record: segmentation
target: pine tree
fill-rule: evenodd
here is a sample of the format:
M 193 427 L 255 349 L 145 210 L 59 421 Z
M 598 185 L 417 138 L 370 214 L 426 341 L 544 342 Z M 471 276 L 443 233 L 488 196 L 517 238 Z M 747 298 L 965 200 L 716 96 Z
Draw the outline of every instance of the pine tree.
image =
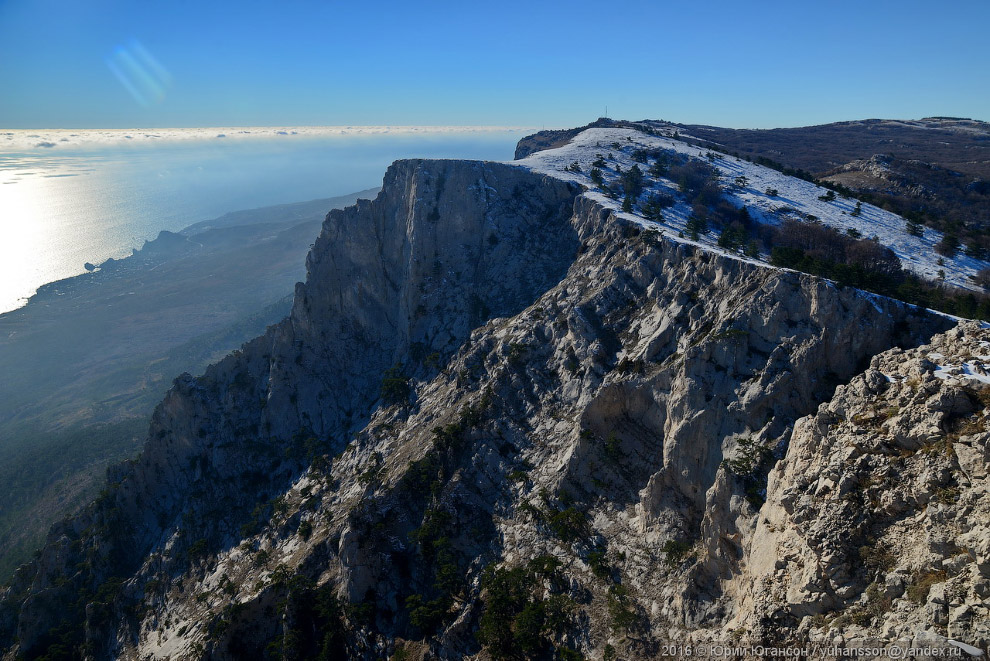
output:
M 740 222 L 734 221 L 722 230 L 718 240 L 718 245 L 733 251 L 747 242 L 749 237 L 745 226 Z
M 600 187 L 604 184 L 604 179 L 602 170 L 597 167 L 593 167 L 590 172 L 590 177 L 593 183 Z
M 627 195 L 637 198 L 642 191 L 643 185 L 643 172 L 635 163 L 630 169 L 623 173 L 621 178 L 623 189 Z
M 732 250 L 736 247 L 736 244 L 733 233 L 730 228 L 726 228 L 721 233 L 717 242 L 718 246 Z
M 655 222 L 663 222 L 663 217 L 662 213 L 663 205 L 660 198 L 657 194 L 652 194 L 642 206 L 642 213 L 646 218 Z
M 693 214 L 691 215 L 685 226 L 685 230 L 686 230 L 690 239 L 695 241 L 699 240 L 701 234 L 707 232 L 707 223 L 705 219 Z

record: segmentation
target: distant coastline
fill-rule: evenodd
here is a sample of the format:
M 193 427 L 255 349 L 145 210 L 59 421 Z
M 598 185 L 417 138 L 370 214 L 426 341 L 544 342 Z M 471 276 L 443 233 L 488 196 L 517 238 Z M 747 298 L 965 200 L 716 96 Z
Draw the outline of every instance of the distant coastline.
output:
M 232 212 L 175 232 L 164 231 L 124 258 L 107 260 L 96 270 L 43 285 L 25 306 L 0 315 L 0 427 L 0 483 L 7 489 L 0 510 L 0 581 L 30 556 L 50 524 L 93 495 L 107 463 L 134 456 L 144 439 L 151 410 L 181 372 L 199 373 L 208 365 L 288 315 L 295 283 L 305 277 L 305 257 L 329 209 L 351 205 L 359 198 L 375 198 L 379 189 L 369 189 L 339 197 Z
M 0 253 L 0 313 L 20 308 L 44 285 L 85 273 L 85 265 L 123 258 L 164 231 L 178 232 L 199 220 L 213 219 L 233 209 L 247 209 L 344 194 L 378 185 L 390 162 L 406 157 L 509 159 L 522 131 L 504 127 L 340 127 L 220 127 L 181 129 L 0 130 L 0 216 L 8 223 Z
M 196 222 L 176 232 L 162 230 L 156 238 L 145 241 L 141 247 L 132 249 L 132 254 L 117 258 L 109 258 L 82 273 L 43 284 L 17 309 L 0 312 L 0 321 L 5 316 L 32 305 L 48 303 L 57 297 L 74 294 L 81 288 L 99 286 L 104 279 L 148 269 L 157 262 L 163 262 L 176 256 L 182 249 L 175 250 L 188 239 L 209 231 L 239 228 L 276 222 L 286 224 L 296 220 L 303 222 L 313 216 L 318 216 L 333 208 L 360 198 L 373 198 L 380 189 L 371 188 L 343 196 L 233 211 L 211 220 Z

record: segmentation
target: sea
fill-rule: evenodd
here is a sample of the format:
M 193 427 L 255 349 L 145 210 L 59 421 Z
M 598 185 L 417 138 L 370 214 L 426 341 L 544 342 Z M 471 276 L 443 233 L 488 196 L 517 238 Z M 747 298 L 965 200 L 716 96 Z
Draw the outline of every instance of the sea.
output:
M 387 166 L 396 159 L 413 157 L 511 160 L 516 142 L 534 129 L 478 127 L 263 127 L 259 128 L 199 129 L 0 131 L 0 314 L 23 306 L 40 285 L 84 272 L 86 263 L 97 265 L 107 259 L 124 257 L 163 230 L 178 231 L 190 225 L 237 210 L 337 196 L 379 186 Z

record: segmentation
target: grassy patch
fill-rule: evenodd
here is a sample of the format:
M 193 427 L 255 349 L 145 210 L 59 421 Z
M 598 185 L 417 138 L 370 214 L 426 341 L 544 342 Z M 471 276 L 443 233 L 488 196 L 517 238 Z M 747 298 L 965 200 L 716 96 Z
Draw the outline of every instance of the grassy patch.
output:
M 926 601 L 932 586 L 947 580 L 947 575 L 945 571 L 939 570 L 928 570 L 930 571 L 920 572 L 913 577 L 912 583 L 907 586 L 906 591 L 906 596 L 913 602 L 917 604 L 924 604 Z

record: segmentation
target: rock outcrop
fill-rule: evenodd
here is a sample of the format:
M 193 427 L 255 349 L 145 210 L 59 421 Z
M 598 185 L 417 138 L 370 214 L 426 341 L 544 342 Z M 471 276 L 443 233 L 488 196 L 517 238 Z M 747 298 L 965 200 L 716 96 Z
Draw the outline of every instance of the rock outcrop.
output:
M 762 509 L 751 538 L 738 621 L 774 639 L 798 631 L 811 639 L 826 642 L 841 634 L 847 643 L 902 640 L 917 648 L 950 638 L 985 648 L 990 644 L 990 491 L 990 432 L 986 424 L 990 398 L 985 362 L 990 361 L 990 332 L 970 323 L 936 337 L 931 344 L 912 350 L 894 349 L 874 357 L 868 370 L 837 390 L 833 399 L 796 425 L 786 457 L 770 472 L 766 506 Z
M 961 520 L 985 509 L 986 452 L 979 392 L 935 379 L 915 348 L 954 324 L 947 318 L 816 278 L 702 250 L 622 219 L 562 181 L 508 165 L 459 161 L 401 161 L 389 168 L 380 197 L 329 216 L 307 262 L 308 282 L 297 288 L 292 316 L 197 378 L 182 376 L 158 409 L 143 456 L 115 471 L 100 502 L 54 530 L 40 559 L 22 569 L 3 596 L 0 629 L 9 656 L 34 657 L 59 644 L 85 649 L 89 658 L 334 658 L 382 658 L 402 650 L 407 657 L 449 658 L 547 655 L 568 649 L 593 658 L 654 658 L 670 640 L 727 640 L 731 630 L 765 644 L 785 643 L 800 634 L 858 639 L 919 624 L 985 646 L 978 602 L 984 581 L 962 595 L 955 588 L 986 569 L 986 536 L 977 525 L 963 530 Z M 903 554 L 892 564 L 858 549 L 881 549 L 899 525 L 916 537 L 916 557 Z M 926 583 L 925 605 L 875 614 L 871 595 L 878 591 L 892 601 Z M 972 344 L 965 332 L 952 331 L 938 342 Z M 897 486 L 895 460 L 909 468 Z M 910 516 L 932 519 L 927 534 Z
M 938 167 L 915 160 L 911 161 L 903 161 L 884 154 L 876 154 L 867 159 L 858 159 L 825 173 L 823 179 L 852 187 L 858 190 L 887 192 L 917 198 L 933 199 L 936 195 L 931 184 L 916 180 L 912 175 L 914 170 L 927 171 L 939 171 Z

